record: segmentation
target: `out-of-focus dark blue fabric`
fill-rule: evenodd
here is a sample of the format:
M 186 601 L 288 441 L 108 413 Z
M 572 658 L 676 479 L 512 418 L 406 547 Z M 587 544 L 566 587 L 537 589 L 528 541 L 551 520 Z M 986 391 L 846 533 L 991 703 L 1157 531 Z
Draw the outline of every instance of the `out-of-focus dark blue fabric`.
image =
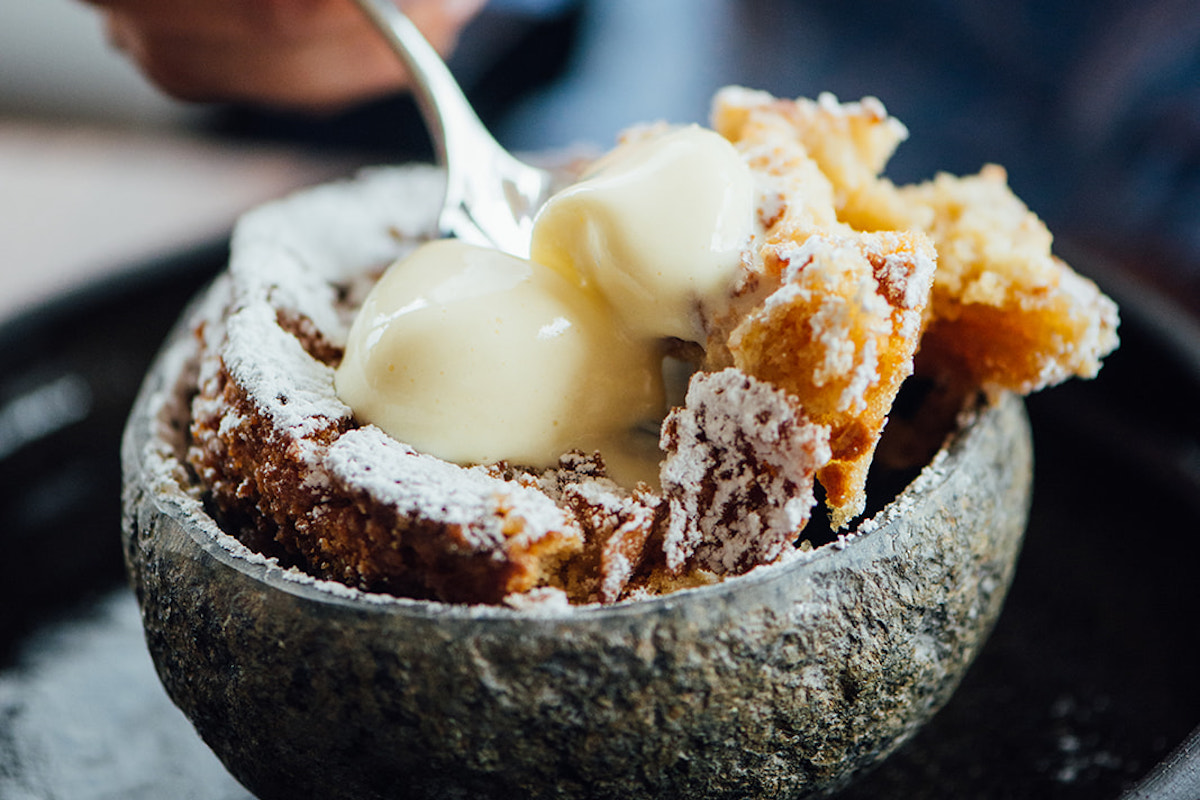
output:
M 530 150 L 585 142 L 607 146 L 621 127 L 644 120 L 704 121 L 712 91 L 733 82 L 791 97 L 830 91 L 846 101 L 876 95 L 912 132 L 889 166 L 888 175 L 901 182 L 930 178 L 938 169 L 970 174 L 991 161 L 1007 167 L 1014 190 L 1055 229 L 1145 262 L 1166 263 L 1200 309 L 1200 0 L 902 0 L 590 0 L 554 0 L 541 14 L 494 4 L 466 31 L 451 63 L 502 142 Z M 385 157 L 405 158 L 425 142 L 418 115 L 392 99 L 316 125 L 326 146 L 345 141 L 374 148 Z M 273 126 L 303 136 L 303 125 L 289 118 Z

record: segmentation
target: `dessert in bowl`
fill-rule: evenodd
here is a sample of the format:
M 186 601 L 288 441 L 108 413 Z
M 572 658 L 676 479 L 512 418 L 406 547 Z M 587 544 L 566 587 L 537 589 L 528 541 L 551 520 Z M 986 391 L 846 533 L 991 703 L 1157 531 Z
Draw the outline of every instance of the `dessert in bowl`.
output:
M 234 235 L 230 268 L 190 310 L 149 375 L 125 435 L 126 551 L 152 654 L 166 689 L 237 778 L 262 797 L 796 795 L 828 791 L 899 745 L 946 700 L 999 613 L 1025 525 L 1033 455 L 1019 394 L 1095 370 L 1115 342 L 1115 307 L 1051 254 L 1045 229 L 1010 193 L 999 170 L 898 188 L 879 175 L 904 131 L 876 102 L 787 101 L 735 88 L 717 95 L 713 131 L 643 128 L 546 206 L 529 263 L 426 240 L 435 224 L 440 175 L 426 167 L 385 168 L 288 198 L 248 214 Z M 728 236 L 706 236 L 705 258 L 662 268 L 655 242 L 632 236 L 637 252 L 613 259 L 633 221 L 667 229 L 660 214 L 704 205 L 705 185 L 749 211 Z M 703 165 L 735 163 L 730 174 L 655 197 L 655 183 L 697 147 Z M 867 475 L 917 476 L 867 507 Z M 686 367 L 688 389 L 674 391 L 659 366 L 665 357 Z M 823 495 L 833 533 L 807 524 Z M 895 406 L 902 389 L 923 398 L 914 414 Z M 635 214 L 621 191 L 644 177 Z

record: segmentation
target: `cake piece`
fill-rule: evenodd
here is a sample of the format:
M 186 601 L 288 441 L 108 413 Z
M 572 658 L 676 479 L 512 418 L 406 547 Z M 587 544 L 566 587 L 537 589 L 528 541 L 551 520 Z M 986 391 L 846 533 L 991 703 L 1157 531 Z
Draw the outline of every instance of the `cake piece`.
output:
M 662 426 L 662 449 L 668 453 L 662 468 L 663 493 L 669 505 L 669 519 L 664 535 L 664 551 L 667 569 L 678 574 L 689 562 L 718 575 L 742 574 L 757 565 L 774 562 L 786 553 L 808 522 L 815 501 L 812 490 L 815 471 L 829 461 L 829 429 L 811 422 L 787 393 L 734 368 L 695 375 L 690 382 L 685 405 L 672 411 Z
M 304 341 L 278 324 L 283 315 L 266 303 L 251 303 L 205 325 L 200 333 L 206 344 L 200 368 L 199 392 L 193 403 L 189 460 L 233 531 L 255 550 L 301 561 L 316 575 L 367 590 L 464 602 L 498 603 L 506 596 L 544 585 L 561 561 L 582 548 L 582 532 L 574 519 L 543 494 L 519 484 L 420 454 L 371 427 L 359 427 L 333 389 L 332 369 L 314 356 L 327 346 L 316 339 Z

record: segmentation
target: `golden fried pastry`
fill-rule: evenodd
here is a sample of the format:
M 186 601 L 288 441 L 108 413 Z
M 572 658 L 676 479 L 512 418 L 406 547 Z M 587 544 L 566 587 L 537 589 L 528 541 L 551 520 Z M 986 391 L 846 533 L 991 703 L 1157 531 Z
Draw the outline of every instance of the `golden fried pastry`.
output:
M 798 245 L 790 242 L 765 244 L 763 260 L 779 262 L 783 284 L 733 330 L 727 342 L 736 368 L 789 392 L 813 421 L 830 429 L 831 459 L 817 470 L 834 527 L 842 527 L 864 509 L 867 471 L 900 385 L 910 375 L 934 269 L 934 250 L 924 235 L 883 233 L 836 238 L 813 234 Z
M 768 124 L 787 125 L 830 185 L 820 187 L 822 202 L 828 197 L 839 222 L 859 231 L 922 231 L 934 241 L 938 259 L 921 358 L 922 369 L 969 386 L 1029 393 L 1074 377 L 1093 377 L 1103 357 L 1116 347 L 1117 308 L 1111 300 L 1052 253 L 1052 236 L 1042 221 L 1011 192 L 1004 169 L 990 164 L 974 176 L 958 177 L 943 173 L 928 182 L 899 187 L 880 175 L 896 146 L 908 135 L 905 127 L 890 117 L 877 101 L 840 105 L 828 94 L 816 100 L 780 100 L 760 92 L 726 88 L 715 98 L 714 123 L 735 140 Z
M 990 391 L 1007 390 L 1028 394 L 1074 377 L 1095 377 L 1102 358 L 1117 346 L 1117 307 L 1089 280 L 1079 275 L 1051 252 L 1052 236 L 1044 224 L 1010 191 L 1003 168 L 990 164 L 977 175 L 959 178 L 944 173 L 927 183 L 899 188 L 898 193 L 906 205 L 931 210 L 925 229 L 938 247 L 939 261 L 930 307 L 930 318 L 923 345 L 923 364 L 934 370 L 951 370 L 955 376 Z

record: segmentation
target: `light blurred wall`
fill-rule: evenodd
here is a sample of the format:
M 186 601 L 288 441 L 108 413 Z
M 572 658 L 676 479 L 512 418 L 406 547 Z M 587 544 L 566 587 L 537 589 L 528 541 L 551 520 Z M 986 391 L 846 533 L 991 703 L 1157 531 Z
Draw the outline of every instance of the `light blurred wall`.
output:
M 99 13 L 79 0 L 0 0 L 0 117 L 72 118 L 113 123 L 130 123 L 168 126 L 183 123 L 198 113 L 197 109 L 169 100 L 152 88 L 121 55 L 108 45 Z
M 0 0 L 0 321 L 60 294 L 176 251 L 223 237 L 241 211 L 296 188 L 346 173 L 350 165 L 284 149 L 234 144 L 204 136 L 196 124 L 209 110 L 176 102 L 159 94 L 106 40 L 99 14 L 79 0 Z

